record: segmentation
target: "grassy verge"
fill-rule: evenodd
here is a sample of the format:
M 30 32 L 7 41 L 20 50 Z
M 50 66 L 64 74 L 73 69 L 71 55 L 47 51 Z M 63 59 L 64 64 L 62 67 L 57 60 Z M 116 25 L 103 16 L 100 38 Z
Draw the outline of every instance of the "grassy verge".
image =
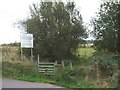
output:
M 13 78 L 13 79 L 29 81 L 34 82 L 43 82 L 47 83 L 56 84 L 64 87 L 71 88 L 97 88 L 112 87 L 112 88 L 117 86 L 117 82 L 116 84 L 118 74 L 117 73 L 117 63 L 116 63 L 118 59 L 117 58 L 115 55 L 102 52 L 103 53 L 93 53 L 96 51 L 92 48 L 82 48 L 78 50 L 78 52 L 80 55 L 80 56 L 78 55 L 79 58 L 76 58 L 79 60 L 69 60 L 71 61 L 73 65 L 73 69 L 71 71 L 69 61 L 66 61 L 65 64 L 65 69 L 60 69 L 62 68 L 57 69 L 59 70 L 57 77 L 57 80 L 55 81 L 53 76 L 47 76 L 39 73 L 37 69 L 37 64 L 32 62 L 27 61 L 19 62 L 18 62 L 16 58 L 14 61 L 7 60 L 9 59 L 5 53 L 6 57 L 4 59 L 7 61 L 3 61 L 2 66 L 2 76 L 5 78 Z M 99 76 L 101 76 L 98 81 L 97 76 L 98 73 L 96 72 L 95 61 L 99 60 L 98 61 L 100 60 L 103 68 L 99 68 L 99 72 L 101 72 Z M 108 75 L 108 73 L 112 74 L 112 76 Z M 103 80 L 103 76 L 105 77 Z
M 51 83 L 55 83 L 55 82 L 52 76 L 49 77 L 39 73 L 37 69 L 36 70 L 36 65 L 32 63 L 33 64 L 29 63 L 15 63 L 6 61 L 2 63 L 3 67 L 2 74 L 3 78 L 10 78 L 20 80 L 22 80 L 34 82 L 40 82 Z
M 72 88 L 84 88 L 89 87 L 87 88 L 93 87 L 91 88 L 96 87 L 95 85 L 91 83 L 86 81 L 82 78 L 80 78 L 78 79 L 75 74 L 73 75 L 71 75 L 71 71 L 67 68 L 61 72 L 63 73 L 61 74 L 62 73 L 58 73 L 62 75 L 59 75 L 58 76 L 56 81 L 55 81 L 53 76 L 47 76 L 39 73 L 37 69 L 36 70 L 36 65 L 32 63 L 33 64 L 26 62 L 28 63 L 15 63 L 6 61 L 2 63 L 3 65 L 3 73 L 2 73 L 4 78 L 10 78 L 14 79 L 27 81 L 34 82 L 41 82 L 55 84 L 59 85 L 63 87 Z
M 97 88 L 97 87 L 94 83 L 90 82 L 89 83 L 86 79 L 85 81 L 85 78 L 77 74 L 78 72 L 77 73 L 78 70 L 73 69 L 71 70 L 68 68 L 65 69 L 61 72 L 63 73 L 61 77 L 61 79 L 59 76 L 57 83 L 58 85 L 69 88 Z
M 3 53 L 6 55 L 2 55 L 7 57 L 4 57 L 4 60 L 7 60 L 2 62 L 3 68 L 2 67 L 3 71 L 2 74 L 4 78 L 10 78 L 19 80 L 23 80 L 33 82 L 42 82 L 56 84 L 64 87 L 71 88 L 76 88 L 97 87 L 91 82 L 86 81 L 83 77 L 79 78 L 77 77 L 80 77 L 79 74 L 77 76 L 76 73 L 80 73 L 78 72 L 80 71 L 76 70 L 81 64 L 81 63 L 85 62 L 86 59 L 85 58 L 83 62 L 83 60 L 73 61 L 74 62 L 73 64 L 73 68 L 75 68 L 74 71 L 71 72 L 70 67 L 69 69 L 69 64 L 67 63 L 65 67 L 65 70 L 62 70 L 62 71 L 59 69 L 60 70 L 58 74 L 57 80 L 55 81 L 53 76 L 47 76 L 39 73 L 37 69 L 37 64 L 27 61 L 19 62 L 18 63 L 17 58 L 13 58 L 16 60 L 12 61 L 8 59 L 10 58 L 6 54 L 6 53 L 10 54 L 8 52 L 9 50 Z M 80 50 L 84 51 L 82 53 L 85 51 L 85 48 L 84 48 Z M 85 54 L 90 56 L 90 53 L 87 53 Z M 89 47 L 88 51 L 90 52 L 91 49 Z M 74 75 L 71 74 L 73 73 Z M 16 55 L 17 57 L 17 54 Z M 83 55 L 84 57 L 84 54 Z

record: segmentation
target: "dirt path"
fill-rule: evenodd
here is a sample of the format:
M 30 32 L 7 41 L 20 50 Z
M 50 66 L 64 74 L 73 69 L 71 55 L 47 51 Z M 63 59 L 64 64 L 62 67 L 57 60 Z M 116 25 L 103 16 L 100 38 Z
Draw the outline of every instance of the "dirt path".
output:
M 2 88 L 62 88 L 62 87 L 55 85 L 43 83 L 30 82 L 24 81 L 15 80 L 7 79 L 2 79 Z

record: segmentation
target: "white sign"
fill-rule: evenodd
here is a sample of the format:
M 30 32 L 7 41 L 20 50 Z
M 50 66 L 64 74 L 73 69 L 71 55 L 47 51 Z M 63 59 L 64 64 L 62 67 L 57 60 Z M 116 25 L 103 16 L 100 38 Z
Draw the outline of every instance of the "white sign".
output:
M 33 48 L 33 34 L 29 34 L 23 33 L 25 34 L 21 34 L 21 48 Z

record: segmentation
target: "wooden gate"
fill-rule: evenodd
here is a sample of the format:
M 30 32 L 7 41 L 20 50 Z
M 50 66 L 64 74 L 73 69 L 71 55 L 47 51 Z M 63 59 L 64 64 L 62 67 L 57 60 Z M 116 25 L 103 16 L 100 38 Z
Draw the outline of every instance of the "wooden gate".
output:
M 39 54 L 38 57 L 38 71 L 41 73 L 48 75 L 54 75 L 54 77 L 56 77 L 57 71 L 57 61 L 53 62 L 40 62 L 39 58 Z
M 40 73 L 43 73 L 47 75 L 54 75 L 55 73 L 55 63 L 42 62 L 39 62 L 38 65 L 38 69 Z

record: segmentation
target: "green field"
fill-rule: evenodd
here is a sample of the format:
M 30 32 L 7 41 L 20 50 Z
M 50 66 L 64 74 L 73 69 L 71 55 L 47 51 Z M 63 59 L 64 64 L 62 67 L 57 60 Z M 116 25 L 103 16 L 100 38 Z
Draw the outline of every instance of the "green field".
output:
M 78 51 L 80 56 L 83 56 L 86 57 L 84 56 L 88 57 L 92 57 L 92 56 L 95 51 L 93 48 L 80 48 Z

